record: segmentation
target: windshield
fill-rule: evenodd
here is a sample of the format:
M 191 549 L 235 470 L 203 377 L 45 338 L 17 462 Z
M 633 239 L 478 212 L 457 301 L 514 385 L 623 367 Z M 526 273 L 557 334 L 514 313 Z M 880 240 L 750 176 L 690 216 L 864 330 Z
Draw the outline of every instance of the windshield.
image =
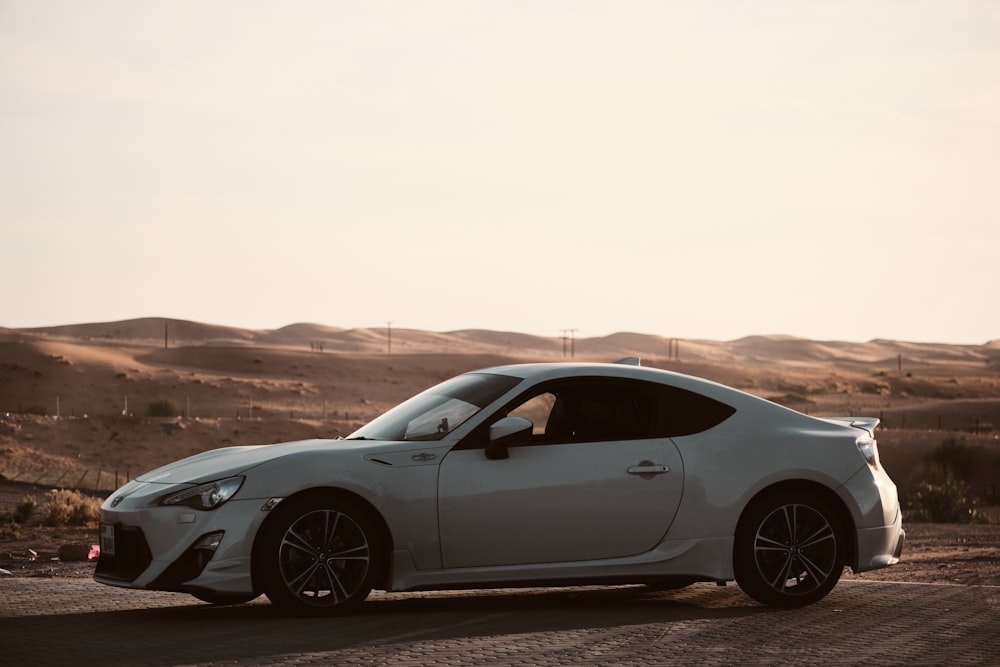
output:
M 413 397 L 377 418 L 348 437 L 381 440 L 436 440 L 443 437 L 520 382 L 520 378 L 483 373 L 468 373 L 443 382 Z

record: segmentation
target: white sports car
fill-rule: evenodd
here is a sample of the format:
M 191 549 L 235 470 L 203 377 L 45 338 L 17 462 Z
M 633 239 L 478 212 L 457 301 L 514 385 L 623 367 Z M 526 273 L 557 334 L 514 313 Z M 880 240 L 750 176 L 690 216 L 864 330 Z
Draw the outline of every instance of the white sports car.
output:
M 264 594 L 278 607 L 297 612 L 336 613 L 363 601 L 373 588 L 393 591 L 524 586 L 637 583 L 672 588 L 699 581 L 736 581 L 749 596 L 766 605 L 797 607 L 820 600 L 837 584 L 845 565 L 859 572 L 896 564 L 905 539 L 895 485 L 880 465 L 872 418 L 814 418 L 708 380 L 644 367 L 633 358 L 615 364 L 565 363 L 511 365 L 470 372 L 440 383 L 397 406 L 344 439 L 224 448 L 195 455 L 145 474 L 114 492 L 101 508 L 101 552 L 94 579 L 113 586 L 185 592 L 212 603 L 240 603 Z

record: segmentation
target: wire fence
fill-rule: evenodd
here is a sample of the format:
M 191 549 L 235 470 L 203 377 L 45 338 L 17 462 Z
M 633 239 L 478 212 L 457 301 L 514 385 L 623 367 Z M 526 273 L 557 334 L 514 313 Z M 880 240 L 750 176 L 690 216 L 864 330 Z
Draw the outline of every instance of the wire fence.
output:
M 880 428 L 891 428 L 903 430 L 912 429 L 939 431 L 953 431 L 980 434 L 994 433 L 995 429 L 993 422 L 989 416 L 971 416 L 950 414 L 946 415 L 931 411 L 909 410 L 902 410 L 887 412 L 880 409 L 879 416 L 881 421 Z
M 131 470 L 92 469 L 72 468 L 48 470 L 42 472 L 34 471 L 0 470 L 0 480 L 50 487 L 92 492 L 109 492 L 113 491 L 131 480 Z

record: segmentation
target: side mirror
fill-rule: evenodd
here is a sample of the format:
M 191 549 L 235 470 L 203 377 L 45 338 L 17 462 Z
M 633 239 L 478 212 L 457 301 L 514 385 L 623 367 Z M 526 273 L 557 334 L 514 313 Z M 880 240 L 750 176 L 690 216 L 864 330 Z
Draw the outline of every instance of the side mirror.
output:
M 489 427 L 489 440 L 485 452 L 487 458 L 493 460 L 505 459 L 509 457 L 508 447 L 509 443 L 528 438 L 532 434 L 533 424 L 529 420 L 519 417 L 512 417 L 508 416 L 501 419 Z

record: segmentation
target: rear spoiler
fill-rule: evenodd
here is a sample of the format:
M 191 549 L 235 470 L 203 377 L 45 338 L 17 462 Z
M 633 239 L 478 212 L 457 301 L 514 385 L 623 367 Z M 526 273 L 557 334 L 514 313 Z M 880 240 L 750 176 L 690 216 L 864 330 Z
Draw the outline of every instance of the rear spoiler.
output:
M 823 419 L 848 425 L 868 432 L 870 436 L 874 437 L 874 431 L 880 422 L 880 418 L 864 417 L 825 417 Z

